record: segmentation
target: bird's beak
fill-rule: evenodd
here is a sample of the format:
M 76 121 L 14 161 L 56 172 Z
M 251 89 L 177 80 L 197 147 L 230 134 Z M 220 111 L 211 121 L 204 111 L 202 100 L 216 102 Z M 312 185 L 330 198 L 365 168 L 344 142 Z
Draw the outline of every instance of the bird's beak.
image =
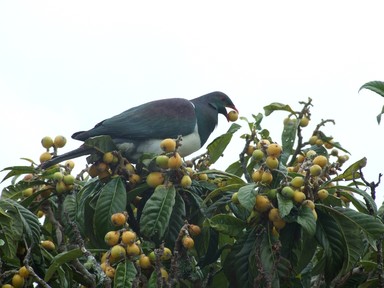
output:
M 233 105 L 229 105 L 231 106 L 225 106 L 228 108 L 232 108 L 230 109 L 237 111 L 235 112 L 239 113 L 238 109 Z M 225 113 L 227 114 L 225 115 L 228 122 L 230 122 L 229 115 L 229 113 Z

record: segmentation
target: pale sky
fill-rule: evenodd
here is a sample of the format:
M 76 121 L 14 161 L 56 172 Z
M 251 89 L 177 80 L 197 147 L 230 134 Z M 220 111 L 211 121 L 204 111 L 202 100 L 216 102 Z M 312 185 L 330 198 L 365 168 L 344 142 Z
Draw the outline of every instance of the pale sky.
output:
M 365 156 L 369 159 L 366 175 L 370 181 L 376 181 L 379 173 L 384 173 L 382 150 L 384 142 L 384 123 L 378 125 L 376 119 L 384 104 L 384 98 L 368 91 L 358 92 L 359 87 L 367 81 L 384 79 L 383 1 L 192 1 L 138 1 L 0 1 L 0 92 L 1 98 L 0 129 L 2 133 L 0 169 L 10 166 L 27 164 L 21 157 L 31 158 L 37 161 L 43 150 L 39 141 L 45 136 L 65 135 L 69 142 L 62 152 L 75 148 L 81 143 L 70 138 L 74 132 L 91 128 L 98 122 L 139 104 L 155 99 L 175 97 L 193 98 L 217 90 L 224 92 L 230 96 L 242 115 L 250 119 L 252 114 L 263 113 L 263 107 L 272 102 L 281 102 L 299 110 L 298 102 L 312 97 L 313 130 L 320 119 L 335 119 L 336 125 L 326 126 L 323 130 L 351 152 L 349 165 Z M 262 127 L 270 130 L 275 141 L 281 142 L 282 122 L 286 114 L 279 112 L 263 119 Z M 243 144 L 239 139 L 240 131 L 223 158 L 216 163 L 215 168 L 225 170 L 229 164 L 236 160 Z M 210 138 L 212 140 L 228 129 L 229 125 L 222 116 L 218 128 Z M 85 166 L 84 158 L 76 161 L 79 170 Z M 383 200 L 384 188 L 380 186 L 381 193 L 378 204 Z M 311 129 L 307 129 L 306 137 L 310 137 Z M 238 121 L 245 129 L 247 123 Z

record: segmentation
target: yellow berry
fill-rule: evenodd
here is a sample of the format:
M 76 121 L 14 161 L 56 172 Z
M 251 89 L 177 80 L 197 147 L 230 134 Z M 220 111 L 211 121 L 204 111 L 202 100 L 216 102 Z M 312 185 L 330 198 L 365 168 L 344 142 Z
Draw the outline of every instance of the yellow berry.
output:
M 54 143 L 52 138 L 48 136 L 46 136 L 42 138 L 41 143 L 43 147 L 48 149 L 53 146 L 53 142 Z
M 163 261 L 166 261 L 171 259 L 172 255 L 172 251 L 169 248 L 165 247 L 164 246 L 164 250 L 162 256 L 159 258 Z
M 264 212 L 268 211 L 271 207 L 271 205 L 270 201 L 267 196 L 262 195 L 258 194 L 257 196 L 256 194 L 256 199 L 254 209 L 259 212 Z
M 119 241 L 120 236 L 120 232 L 118 231 L 110 231 L 108 232 L 107 232 L 104 238 L 105 242 L 108 246 L 112 246 L 116 245 Z
M 237 112 L 233 110 L 229 112 L 227 116 L 227 119 L 232 122 L 234 122 L 238 120 L 238 112 Z
M 320 189 L 317 193 L 318 196 L 320 200 L 324 200 L 325 199 L 329 196 L 329 192 L 325 189 Z
M 269 171 L 264 171 L 261 178 L 261 182 L 265 184 L 270 184 L 272 182 L 273 178 L 272 173 Z
M 313 176 L 319 176 L 321 174 L 322 170 L 321 166 L 317 164 L 315 164 L 311 166 L 309 172 L 310 170 L 310 175 Z
M 28 277 L 30 273 L 26 266 L 22 266 L 19 270 L 19 272 L 18 272 L 20 276 L 24 277 L 22 278 L 26 278 Z
M 305 116 L 303 116 L 300 120 L 299 126 L 300 125 L 301 127 L 305 127 L 308 126 L 309 122 L 309 118 Z
M 278 159 L 276 157 L 272 156 L 268 156 L 266 159 L 265 163 L 268 168 L 272 170 L 276 169 L 278 167 L 279 163 Z
M 160 172 L 152 172 L 150 173 L 149 173 L 146 179 L 146 183 L 151 187 L 156 187 L 164 182 L 164 175 Z
M 162 140 L 160 144 L 160 148 L 165 152 L 171 152 L 175 151 L 176 147 L 176 141 L 174 139 L 168 138 L 163 140 Z
M 106 152 L 103 156 L 103 162 L 104 162 L 108 164 L 112 163 L 114 159 L 114 156 L 112 152 Z
M 111 222 L 112 222 L 114 226 L 121 226 L 125 224 L 127 220 L 128 216 L 126 213 L 113 213 L 111 217 Z
M 139 258 L 139 266 L 143 269 L 149 269 L 152 265 L 150 258 L 144 254 L 141 254 Z
M 295 177 L 291 180 L 290 185 L 294 187 L 295 188 L 299 188 L 304 185 L 304 178 L 300 176 L 297 176 Z
M 139 246 L 135 243 L 134 243 L 130 245 L 127 245 L 126 250 L 128 256 L 137 256 L 141 254 L 141 250 Z
M 47 250 L 51 250 L 49 251 L 55 250 L 55 245 L 52 241 L 48 240 L 43 240 L 45 241 L 41 241 L 41 243 L 42 247 L 46 249 Z
M 174 155 L 170 156 L 168 162 L 168 167 L 171 169 L 177 169 L 181 167 L 183 162 L 181 157 L 179 153 L 175 152 Z
M 315 164 L 316 164 L 323 168 L 324 167 L 327 165 L 328 161 L 327 157 L 326 157 L 322 155 L 319 155 L 314 158 L 312 163 Z
M 273 143 L 269 145 L 268 146 L 266 150 L 268 156 L 274 157 L 278 158 L 281 154 L 282 150 L 282 148 L 279 144 Z
M 167 155 L 160 155 L 156 157 L 156 164 L 161 168 L 166 169 L 168 168 L 168 164 L 169 158 Z
M 306 196 L 302 191 L 296 190 L 295 190 L 293 194 L 293 200 L 298 203 L 302 203 L 306 198 Z
M 54 138 L 54 143 L 53 143 L 56 148 L 61 148 L 65 146 L 67 140 L 66 139 L 64 136 L 59 135 Z
M 41 163 L 45 162 L 51 159 L 52 157 L 51 153 L 47 152 L 45 152 L 41 154 L 39 160 L 40 160 L 40 164 Z
M 14 288 L 20 288 L 24 286 L 25 281 L 23 277 L 22 276 L 18 274 L 14 274 L 13 278 L 12 276 L 12 281 L 11 281 Z
M 192 183 L 192 179 L 191 178 L 189 175 L 184 175 L 182 178 L 180 183 L 183 188 L 187 188 L 191 187 Z
M 191 236 L 197 236 L 201 234 L 201 229 L 198 225 L 190 224 L 188 228 L 188 230 Z
M 130 230 L 129 230 L 122 232 L 122 236 L 121 239 L 124 244 L 129 245 L 133 244 L 136 240 L 136 233 Z
M 257 170 L 253 172 L 251 176 L 253 181 L 256 183 L 260 181 L 261 181 L 263 173 L 263 171 L 261 170 Z

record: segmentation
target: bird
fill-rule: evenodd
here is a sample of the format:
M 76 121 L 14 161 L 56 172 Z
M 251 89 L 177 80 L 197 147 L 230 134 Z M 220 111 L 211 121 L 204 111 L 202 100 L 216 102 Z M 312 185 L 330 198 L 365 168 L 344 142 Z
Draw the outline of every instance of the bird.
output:
M 129 109 L 117 115 L 102 121 L 89 130 L 76 132 L 72 136 L 73 139 L 83 141 L 98 136 L 110 136 L 113 142 L 122 156 L 132 163 L 137 163 L 141 155 L 145 153 L 152 153 L 161 154 L 160 142 L 167 138 L 171 138 L 175 139 L 181 135 L 181 145 L 178 149 L 179 153 L 183 158 L 199 150 L 206 142 L 211 134 L 217 126 L 218 122 L 218 115 L 222 114 L 229 120 L 226 108 L 230 108 L 238 112 L 238 110 L 229 97 L 224 93 L 219 91 L 215 91 L 190 100 L 183 98 L 170 98 L 151 101 Z M 41 164 L 41 169 L 46 169 L 63 161 L 91 154 L 95 151 L 94 148 L 88 146 L 83 143 L 80 147 L 63 154 L 55 157 Z

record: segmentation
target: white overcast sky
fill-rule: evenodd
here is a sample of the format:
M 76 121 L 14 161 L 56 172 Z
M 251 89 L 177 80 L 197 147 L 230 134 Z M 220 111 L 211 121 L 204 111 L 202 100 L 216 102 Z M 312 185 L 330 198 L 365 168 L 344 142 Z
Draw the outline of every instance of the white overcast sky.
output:
M 91 128 L 100 121 L 132 107 L 151 100 L 173 97 L 193 98 L 215 90 L 223 91 L 230 96 L 242 115 L 248 117 L 263 111 L 263 107 L 272 102 L 282 102 L 298 109 L 298 101 L 313 98 L 313 128 L 321 119 L 332 118 L 337 122 L 322 129 L 326 134 L 331 135 L 352 153 L 349 164 L 365 156 L 368 160 L 367 178 L 371 181 L 377 180 L 378 174 L 384 172 L 383 160 L 384 124 L 378 125 L 375 118 L 384 104 L 384 98 L 368 91 L 358 92 L 359 87 L 367 81 L 384 79 L 383 2 L 379 1 L 188 1 L 140 1 L 0 1 L 0 89 L 1 105 L 0 118 L 1 146 L 0 169 L 10 166 L 28 164 L 20 157 L 29 157 L 37 161 L 43 150 L 39 142 L 44 135 L 54 136 L 61 134 L 67 137 L 69 143 L 61 152 L 77 147 L 80 143 L 69 138 L 74 132 Z M 275 141 L 279 142 L 284 114 L 280 112 L 265 118 L 261 126 L 270 130 Z M 237 158 L 243 143 L 236 140 L 215 167 L 223 170 Z M 218 128 L 210 140 L 227 130 L 228 124 L 222 116 Z M 78 165 L 82 168 L 86 161 L 80 158 Z M 245 127 L 245 122 L 237 122 Z

